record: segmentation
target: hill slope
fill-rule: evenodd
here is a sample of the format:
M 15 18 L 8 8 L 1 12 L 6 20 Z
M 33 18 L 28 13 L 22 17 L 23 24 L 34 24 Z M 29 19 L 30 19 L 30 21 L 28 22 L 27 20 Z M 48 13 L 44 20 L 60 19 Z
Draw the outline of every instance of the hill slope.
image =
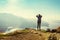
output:
M 59 38 L 60 40 L 60 34 L 58 32 L 57 34 L 55 33 L 44 32 L 35 30 L 36 29 L 26 29 L 24 30 L 17 30 L 14 32 L 3 35 L 0 35 L 0 40 L 48 40 L 48 39 L 50 35 L 54 35 L 55 34 L 58 40 Z

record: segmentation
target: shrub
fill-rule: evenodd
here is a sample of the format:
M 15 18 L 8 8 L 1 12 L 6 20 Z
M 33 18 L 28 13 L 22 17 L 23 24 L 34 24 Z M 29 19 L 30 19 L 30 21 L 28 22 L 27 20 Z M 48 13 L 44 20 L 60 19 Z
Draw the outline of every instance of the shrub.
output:
M 53 33 L 58 31 L 56 29 L 52 29 L 51 33 L 52 32 Z
M 51 30 L 49 29 L 47 29 L 46 32 L 51 32 Z

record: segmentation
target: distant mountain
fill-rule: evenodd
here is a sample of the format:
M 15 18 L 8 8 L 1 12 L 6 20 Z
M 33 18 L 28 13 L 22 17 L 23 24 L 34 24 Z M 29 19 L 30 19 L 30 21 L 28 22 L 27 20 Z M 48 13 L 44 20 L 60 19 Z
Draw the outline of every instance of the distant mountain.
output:
M 0 29 L 1 27 L 3 31 L 3 28 L 6 28 L 4 30 L 5 32 L 8 28 L 10 30 L 16 28 L 36 28 L 37 25 L 35 20 L 33 20 L 33 21 L 25 18 L 14 16 L 16 15 L 5 13 L 0 13 Z M 49 26 L 49 23 L 44 21 L 42 22 L 42 26 L 46 27 Z
M 35 23 L 27 19 L 20 17 L 18 17 L 14 15 L 6 13 L 0 13 L 0 28 L 3 28 L 14 27 L 12 28 L 17 27 L 21 28 L 30 27 L 35 27 Z
M 0 27 L 7 27 L 12 26 L 16 26 L 18 24 L 19 26 L 21 21 L 19 20 L 25 20 L 21 18 L 19 18 L 11 14 L 1 13 L 0 14 Z

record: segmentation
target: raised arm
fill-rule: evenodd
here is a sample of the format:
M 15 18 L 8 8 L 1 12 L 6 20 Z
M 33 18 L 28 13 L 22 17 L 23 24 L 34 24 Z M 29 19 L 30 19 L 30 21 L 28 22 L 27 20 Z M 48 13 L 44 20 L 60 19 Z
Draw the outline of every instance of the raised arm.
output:
M 38 17 L 38 15 L 35 16 Z

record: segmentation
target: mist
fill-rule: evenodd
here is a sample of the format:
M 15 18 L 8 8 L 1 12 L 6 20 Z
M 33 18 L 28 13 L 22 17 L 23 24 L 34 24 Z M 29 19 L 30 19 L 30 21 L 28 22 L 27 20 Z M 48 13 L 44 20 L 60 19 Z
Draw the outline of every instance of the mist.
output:
M 21 17 L 18 17 L 14 15 L 6 13 L 0 13 L 0 32 L 3 32 L 12 31 L 10 30 L 17 29 L 15 30 L 19 29 L 20 30 L 26 28 L 35 28 L 36 30 L 37 24 L 37 20 L 32 20 Z M 55 26 L 58 26 L 59 23 L 55 24 L 57 25 L 52 25 L 55 23 L 51 24 L 50 24 L 47 22 L 42 20 L 41 28 L 44 29 L 51 28 Z

